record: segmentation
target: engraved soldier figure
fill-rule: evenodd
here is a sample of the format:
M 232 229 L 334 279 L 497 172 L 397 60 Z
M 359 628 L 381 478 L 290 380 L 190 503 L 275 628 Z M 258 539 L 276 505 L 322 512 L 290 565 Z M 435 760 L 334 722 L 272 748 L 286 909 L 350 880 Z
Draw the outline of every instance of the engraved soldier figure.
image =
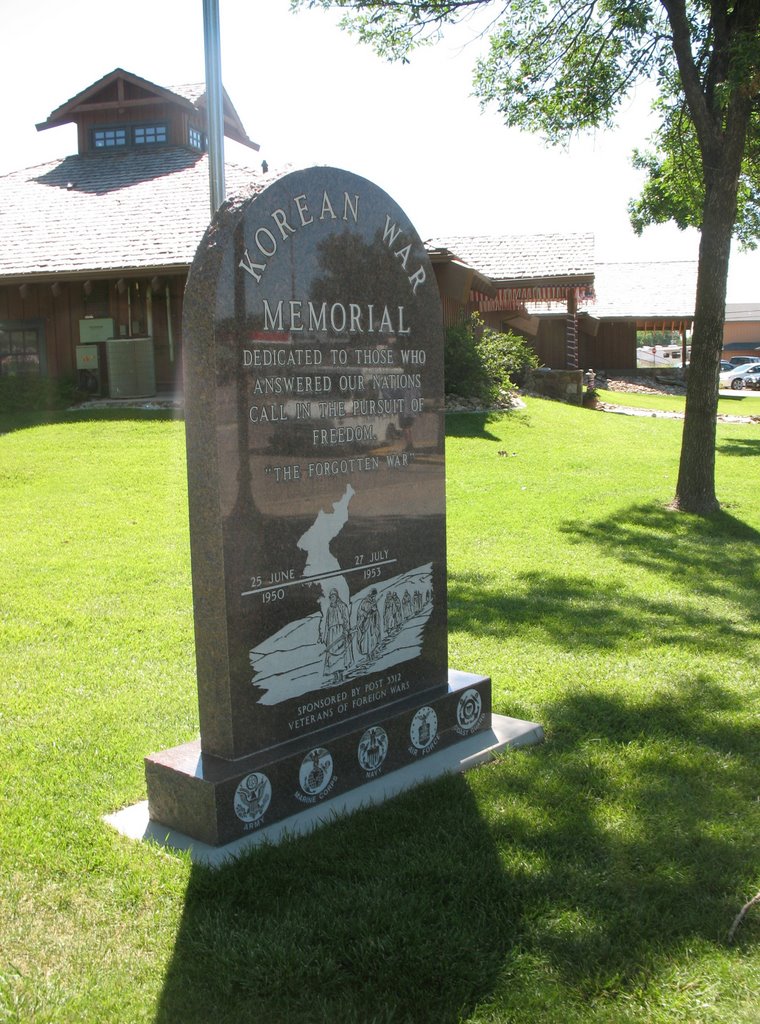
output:
M 402 613 L 401 604 L 398 595 L 395 591 L 390 591 L 385 598 L 383 616 L 383 622 L 387 636 L 391 636 L 398 632 L 402 625 Z
M 332 675 L 332 681 L 337 684 L 342 681 L 344 673 L 353 663 L 352 642 L 349 611 L 345 603 L 341 601 L 337 589 L 333 588 L 329 593 L 329 602 L 320 625 L 319 639 L 325 646 L 324 675 Z
M 369 660 L 374 657 L 381 642 L 381 634 L 380 615 L 377 603 L 377 591 L 374 587 L 369 594 L 364 597 L 359 606 L 357 617 L 358 646 L 361 653 Z

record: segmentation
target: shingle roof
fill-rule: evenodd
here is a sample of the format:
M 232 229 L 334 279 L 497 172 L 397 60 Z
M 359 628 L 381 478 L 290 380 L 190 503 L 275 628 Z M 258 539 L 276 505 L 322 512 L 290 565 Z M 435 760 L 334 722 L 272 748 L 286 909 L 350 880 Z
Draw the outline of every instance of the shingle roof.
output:
M 553 233 L 532 235 L 466 236 L 429 239 L 426 245 L 434 248 L 447 249 L 466 264 L 473 267 L 497 284 L 507 281 L 541 280 L 576 278 L 589 279 L 594 275 L 594 234 L 567 234 Z
M 206 91 L 205 83 L 193 83 L 169 86 L 168 90 L 173 93 L 186 99 L 198 107 L 198 101 L 205 95 Z
M 597 302 L 586 306 L 587 312 L 596 317 L 627 319 L 690 318 L 694 316 L 696 291 L 697 261 L 664 261 L 651 263 L 601 263 L 596 266 L 595 290 Z
M 28 278 L 37 275 L 62 275 L 115 270 L 138 270 L 189 265 L 210 219 L 209 200 L 208 158 L 179 147 L 163 147 L 154 151 L 69 157 L 0 177 L 0 278 Z M 248 167 L 226 164 L 227 195 L 252 193 L 262 186 L 261 177 Z
M 753 322 L 760 321 L 760 301 L 752 303 L 730 303 L 726 305 L 725 318 L 726 322 Z

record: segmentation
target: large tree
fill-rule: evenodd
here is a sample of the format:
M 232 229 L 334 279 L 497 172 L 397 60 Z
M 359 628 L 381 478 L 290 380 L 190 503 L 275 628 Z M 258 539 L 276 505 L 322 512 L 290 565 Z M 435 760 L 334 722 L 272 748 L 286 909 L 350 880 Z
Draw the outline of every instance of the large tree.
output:
M 612 126 L 623 101 L 636 82 L 644 78 L 657 83 L 659 124 L 648 151 L 637 151 L 634 160 L 648 175 L 641 197 L 629 205 L 634 229 L 667 220 L 701 229 L 698 281 L 679 475 L 673 507 L 704 515 L 719 509 L 715 488 L 715 439 L 719 373 L 731 239 L 735 233 L 745 245 L 754 246 L 760 232 L 760 0 L 512 0 L 506 4 L 497 0 L 291 0 L 292 7 L 342 8 L 342 24 L 389 59 L 406 61 L 414 47 L 437 40 L 444 29 L 481 8 L 492 8 L 487 29 L 488 51 L 475 65 L 475 91 L 484 104 L 496 104 L 507 125 L 538 133 L 557 144 L 584 130 Z

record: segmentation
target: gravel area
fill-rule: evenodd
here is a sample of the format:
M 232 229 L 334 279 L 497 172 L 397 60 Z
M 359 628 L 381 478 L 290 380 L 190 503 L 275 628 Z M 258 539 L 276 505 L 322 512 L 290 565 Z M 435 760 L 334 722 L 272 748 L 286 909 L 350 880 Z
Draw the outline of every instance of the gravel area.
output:
M 685 385 L 671 383 L 649 377 L 627 376 L 606 377 L 600 374 L 597 378 L 598 387 L 608 393 L 613 392 L 635 394 L 685 396 Z M 605 412 L 628 416 L 656 418 L 683 419 L 683 413 L 674 411 L 643 409 L 621 405 L 598 399 L 591 408 Z M 504 411 L 510 408 L 524 408 L 525 404 L 516 393 L 511 402 L 507 399 L 498 407 L 483 408 L 477 401 L 453 395 L 446 395 L 446 411 L 451 412 L 463 411 L 470 412 Z M 720 422 L 735 423 L 753 423 L 760 424 L 760 416 L 747 415 L 719 414 L 717 418 Z
M 685 385 L 675 385 L 651 379 L 631 376 L 608 379 L 599 385 L 608 392 L 672 395 L 685 396 Z M 633 416 L 678 419 L 683 419 L 683 413 L 673 411 L 638 409 L 598 400 L 594 407 L 601 411 Z M 760 423 L 760 416 L 750 415 L 718 414 L 717 418 L 719 422 L 734 423 Z

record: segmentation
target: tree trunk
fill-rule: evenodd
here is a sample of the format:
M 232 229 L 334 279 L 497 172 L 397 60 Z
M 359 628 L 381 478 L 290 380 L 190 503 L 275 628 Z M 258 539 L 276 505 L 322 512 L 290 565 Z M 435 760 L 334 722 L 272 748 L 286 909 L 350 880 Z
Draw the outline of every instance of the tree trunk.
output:
M 723 343 L 726 292 L 731 240 L 736 214 L 739 167 L 734 167 L 724 151 L 718 159 L 721 166 L 707 187 L 700 244 L 694 328 L 688 373 L 684 424 L 678 480 L 672 508 L 700 515 L 709 515 L 720 508 L 715 489 L 715 446 L 719 366 Z

